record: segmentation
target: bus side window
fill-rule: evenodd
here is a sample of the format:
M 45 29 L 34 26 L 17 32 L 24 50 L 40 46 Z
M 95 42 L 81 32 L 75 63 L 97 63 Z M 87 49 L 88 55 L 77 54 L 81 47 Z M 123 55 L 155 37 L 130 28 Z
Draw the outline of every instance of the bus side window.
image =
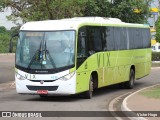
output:
M 77 51 L 77 69 L 80 67 L 82 63 L 86 60 L 88 56 L 87 51 L 87 36 L 86 27 L 81 27 L 79 30 L 78 34 L 78 38 Z
M 106 41 L 107 51 L 114 51 L 115 49 L 114 35 L 114 28 L 112 27 L 106 27 L 106 32 L 105 30 L 106 37 Z
M 80 30 L 78 37 L 78 48 L 77 46 L 78 50 L 77 48 L 78 54 L 77 58 L 78 56 L 78 58 L 83 57 L 87 57 L 86 50 L 86 36 L 85 32 L 81 31 Z
M 89 43 L 90 47 L 89 48 L 90 51 L 98 52 L 102 51 L 102 34 L 101 27 L 89 27 L 89 37 L 90 35 Z

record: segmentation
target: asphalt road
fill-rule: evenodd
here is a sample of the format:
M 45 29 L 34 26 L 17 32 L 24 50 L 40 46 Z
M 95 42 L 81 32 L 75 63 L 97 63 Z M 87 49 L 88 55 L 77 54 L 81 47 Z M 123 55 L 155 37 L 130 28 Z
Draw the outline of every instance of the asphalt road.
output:
M 14 79 L 14 70 L 15 60 L 15 56 L 13 55 L 4 55 L 0 54 L 0 84 L 3 83 L 11 81 L 15 80 Z
M 137 81 L 136 80 L 136 85 L 134 89 L 132 90 L 125 89 L 121 89 L 117 86 L 112 86 L 99 89 L 94 92 L 94 95 L 92 99 L 83 99 L 82 97 L 76 96 L 72 96 L 54 97 L 50 97 L 46 99 L 43 99 L 38 96 L 28 95 L 20 95 L 16 93 L 15 89 L 9 89 L 2 91 L 0 91 L 0 111 L 107 111 L 109 102 L 116 97 L 125 93 L 128 92 L 142 88 L 146 86 L 152 85 L 155 84 L 160 83 L 160 75 L 159 73 L 160 69 L 152 69 L 151 74 L 148 76 Z M 89 118 L 79 117 L 76 118 L 72 117 L 57 117 L 51 118 L 47 117 L 49 118 L 40 118 L 43 119 L 48 120 L 53 119 L 60 120 L 62 119 L 67 120 L 84 119 L 107 120 L 113 120 L 116 118 L 108 117 L 110 118 L 102 117 L 87 117 Z M 6 79 L 9 79 L 10 75 L 9 77 L 7 74 Z M 17 120 L 17 118 L 12 118 L 12 120 Z M 5 74 L 5 72 L 2 73 Z M 29 118 L 32 119 L 34 118 Z

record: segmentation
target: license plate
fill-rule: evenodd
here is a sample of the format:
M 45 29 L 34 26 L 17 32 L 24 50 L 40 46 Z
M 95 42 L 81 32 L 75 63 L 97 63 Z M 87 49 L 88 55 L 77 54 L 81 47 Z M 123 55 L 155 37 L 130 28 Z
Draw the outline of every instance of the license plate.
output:
M 48 94 L 48 90 L 37 90 L 37 93 L 40 94 Z

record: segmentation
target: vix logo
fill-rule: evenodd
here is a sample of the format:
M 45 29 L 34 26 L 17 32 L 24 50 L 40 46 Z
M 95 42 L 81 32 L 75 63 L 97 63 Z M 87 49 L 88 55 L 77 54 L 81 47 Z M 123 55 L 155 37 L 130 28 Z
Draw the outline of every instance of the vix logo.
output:
M 100 68 L 100 66 L 102 64 L 102 60 L 103 60 L 103 68 L 105 63 L 107 64 L 107 66 L 110 66 L 110 53 L 109 52 L 107 53 L 107 60 L 106 60 L 106 54 L 105 53 L 103 53 L 103 56 L 101 56 L 101 54 L 97 54 L 97 66 L 98 66 L 98 68 Z M 103 59 L 101 60 L 101 59 Z

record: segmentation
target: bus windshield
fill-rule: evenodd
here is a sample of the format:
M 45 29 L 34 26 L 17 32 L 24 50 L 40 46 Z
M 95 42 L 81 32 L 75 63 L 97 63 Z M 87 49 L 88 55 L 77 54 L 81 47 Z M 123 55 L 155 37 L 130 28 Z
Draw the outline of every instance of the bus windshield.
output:
M 74 64 L 75 63 L 74 59 L 75 53 L 75 31 L 58 31 L 46 32 L 20 31 L 19 36 L 16 53 L 16 65 L 17 65 L 24 68 L 31 69 L 53 69 L 57 68 L 66 67 Z

